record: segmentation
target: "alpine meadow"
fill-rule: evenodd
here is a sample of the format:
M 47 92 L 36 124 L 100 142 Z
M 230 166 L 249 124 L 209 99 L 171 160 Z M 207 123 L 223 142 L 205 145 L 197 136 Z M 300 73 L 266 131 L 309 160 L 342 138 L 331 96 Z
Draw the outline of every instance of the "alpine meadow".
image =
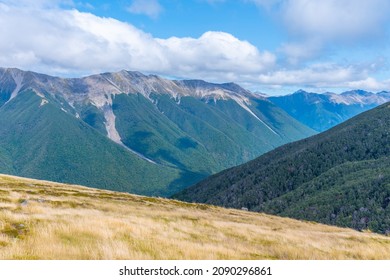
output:
M 192 204 L 172 200 L 139 196 L 115 192 L 7 176 L 0 176 L 0 259 L 27 260 L 78 259 L 106 260 L 125 259 L 153 260 L 186 259 L 184 260 L 290 259 L 390 259 L 390 237 L 367 232 L 360 233 L 350 229 L 333 227 L 251 212 L 221 208 L 203 204 Z

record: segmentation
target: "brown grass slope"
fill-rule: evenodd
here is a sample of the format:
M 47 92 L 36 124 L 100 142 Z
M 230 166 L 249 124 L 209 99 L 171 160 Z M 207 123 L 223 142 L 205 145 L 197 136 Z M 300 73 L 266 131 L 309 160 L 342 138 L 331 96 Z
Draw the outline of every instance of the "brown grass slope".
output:
M 267 215 L 198 204 L 185 203 L 172 200 L 146 197 L 42 181 L 0 175 L 0 259 L 390 259 L 390 238 L 372 233 L 362 233 L 351 230 Z

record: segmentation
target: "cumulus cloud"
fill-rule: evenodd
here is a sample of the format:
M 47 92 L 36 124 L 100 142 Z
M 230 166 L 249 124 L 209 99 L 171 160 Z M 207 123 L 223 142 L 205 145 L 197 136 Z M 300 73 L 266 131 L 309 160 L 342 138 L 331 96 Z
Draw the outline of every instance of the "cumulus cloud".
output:
M 308 39 L 303 42 L 295 42 L 283 43 L 279 49 L 280 52 L 284 54 L 288 63 L 292 65 L 296 65 L 303 61 L 307 61 L 321 53 L 322 49 L 322 42 L 312 37 L 312 39 Z
M 257 73 L 272 68 L 275 63 L 275 56 L 268 52 L 260 52 L 256 47 L 245 41 L 241 41 L 230 34 L 222 32 L 209 32 L 204 33 L 200 38 L 181 38 L 173 37 L 165 40 L 161 39 L 156 40 L 165 48 L 167 58 L 171 61 L 180 61 L 181 63 L 172 66 L 179 72 L 201 72 L 205 71 L 210 72 L 239 72 L 244 74 L 253 73 Z
M 388 36 L 388 26 L 390 22 L 390 2 L 386 0 L 323 0 L 319 1 L 303 0 L 245 0 L 253 3 L 269 11 L 285 28 L 289 35 L 289 42 L 284 43 L 279 50 L 287 57 L 287 62 L 294 64 L 302 63 L 326 55 L 331 52 L 336 47 L 345 46 L 350 47 L 357 44 L 367 44 L 371 43 L 376 44 Z
M 342 65 L 334 63 L 317 63 L 306 67 L 294 69 L 279 69 L 265 74 L 261 74 L 255 79 L 259 82 L 270 87 L 289 86 L 294 86 L 302 88 L 307 88 L 314 89 L 318 88 L 325 89 L 337 88 L 360 89 L 374 91 L 390 90 L 390 79 L 388 80 L 379 81 L 371 76 L 374 73 L 364 65 Z
M 300 36 L 320 37 L 324 39 L 335 40 L 357 39 L 368 36 L 372 36 L 374 32 L 382 30 L 382 24 L 389 21 L 388 15 L 390 12 L 390 2 L 386 0 L 323 0 L 319 1 L 303 0 L 246 0 L 267 8 L 273 7 L 278 12 L 286 26 L 292 34 Z
M 386 0 L 325 0 L 319 1 L 297 0 L 287 0 L 283 8 L 284 19 L 291 31 L 296 34 L 305 36 L 318 37 L 331 40 L 352 40 L 364 38 L 372 36 L 374 32 L 379 32 L 384 29 L 381 28 L 384 22 L 388 21 L 388 16 L 390 12 L 390 2 Z
M 316 64 L 305 68 L 299 69 L 281 69 L 268 74 L 263 74 L 259 75 L 259 81 L 266 84 L 302 85 L 311 86 L 316 85 L 320 87 L 327 86 L 332 87 L 339 86 L 346 81 L 348 81 L 362 78 L 362 73 L 352 66 L 342 66 L 335 64 Z
M 346 83 L 346 84 L 348 88 L 357 89 L 362 89 L 374 91 L 381 91 L 385 89 L 389 90 L 390 88 L 390 78 L 389 80 L 379 81 L 377 79 L 370 77 L 361 80 L 351 81 Z
M 217 72 L 220 77 L 236 72 L 244 74 L 257 72 L 273 66 L 276 58 L 270 53 L 260 51 L 248 42 L 240 40 L 229 34 L 221 32 L 207 32 L 199 38 L 179 38 L 157 39 L 127 23 L 110 18 L 104 18 L 74 10 L 65 10 L 56 8 L 44 9 L 36 9 L 32 7 L 19 8 L 11 5 L 1 4 L 0 12 L 0 64 L 4 66 L 14 66 L 49 73 L 88 73 L 100 71 L 110 71 L 126 69 L 189 77 L 208 78 L 210 72 Z
M 100 18 L 88 13 L 81 13 L 75 10 L 69 10 L 65 11 L 56 9 L 49 10 L 20 9 L 12 7 L 0 7 L 0 25 L 4 28 L 0 34 L 0 61 L 2 65 L 12 65 L 24 68 L 32 68 L 52 72 L 57 71 L 62 72 L 101 70 L 105 68 L 112 69 L 116 66 L 128 67 L 132 66 L 145 68 L 152 63 L 151 59 L 154 59 L 153 63 L 158 63 L 160 55 L 157 45 L 152 37 L 131 26 L 109 18 Z M 148 51 L 152 54 L 152 58 L 148 55 Z
M 163 10 L 163 8 L 160 4 L 158 0 L 133 0 L 131 4 L 127 9 L 130 12 L 136 14 L 143 14 L 148 16 L 152 18 L 157 18 Z
M 166 39 L 156 38 L 130 24 L 111 18 L 104 18 L 76 10 L 73 2 L 66 0 L 38 0 L 33 2 L 25 0 L 18 1 L 0 0 L 0 67 L 14 67 L 62 76 L 76 76 L 108 71 L 115 71 L 123 69 L 133 70 L 183 78 L 199 78 L 214 82 L 233 81 L 255 88 L 255 85 L 265 85 L 271 88 L 276 88 L 287 85 L 301 87 L 305 85 L 316 87 L 346 87 L 376 90 L 389 89 L 390 81 L 379 81 L 371 77 L 383 63 L 375 63 L 375 67 L 364 65 L 341 65 L 334 63 L 308 64 L 303 66 L 297 62 L 317 52 L 322 43 L 314 40 L 309 45 L 289 43 L 282 46 L 282 50 L 290 60 L 288 64 L 271 52 L 260 50 L 249 42 L 241 40 L 228 33 L 212 31 L 206 32 L 198 38 L 183 38 L 173 37 Z M 64 4 L 69 8 L 63 10 Z

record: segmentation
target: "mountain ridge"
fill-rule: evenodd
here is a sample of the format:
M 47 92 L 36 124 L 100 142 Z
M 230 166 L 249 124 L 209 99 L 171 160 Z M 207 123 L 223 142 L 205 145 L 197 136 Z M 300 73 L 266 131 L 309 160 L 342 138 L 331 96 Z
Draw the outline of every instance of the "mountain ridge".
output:
M 291 94 L 283 96 L 268 97 L 269 100 L 283 109 L 293 117 L 302 123 L 319 132 L 324 131 L 363 112 L 390 101 L 390 93 L 385 91 L 376 93 L 360 90 L 354 90 L 348 91 L 338 94 L 328 92 L 323 94 L 299 90 Z
M 155 170 L 156 165 L 163 167 L 161 186 L 153 179 L 150 192 L 144 191 L 148 188 L 142 185 L 141 174 L 132 173 L 143 194 L 168 195 L 222 169 L 245 162 L 279 145 L 311 135 L 315 132 L 301 124 L 269 101 L 248 91 L 233 83 L 215 84 L 197 80 L 178 81 L 164 79 L 155 75 L 145 75 L 139 72 L 122 71 L 114 73 L 103 73 L 80 78 L 62 78 L 16 69 L 7 69 L 1 68 L 0 73 L 0 121 L 13 123 L 0 128 L 0 134 L 8 135 L 13 126 L 20 127 L 27 136 L 21 143 L 17 138 L 7 137 L 1 140 L 4 148 L 11 150 L 19 148 L 28 151 L 30 147 L 36 147 L 36 152 L 45 155 L 42 159 L 49 157 L 44 142 L 64 148 L 56 154 L 67 156 L 65 144 L 50 142 L 52 132 L 48 129 L 36 131 L 26 112 L 21 119 L 19 111 L 25 111 L 38 116 L 37 123 L 50 123 L 50 118 L 62 119 L 63 127 L 50 127 L 63 137 L 56 138 L 60 142 L 71 134 L 76 134 L 77 127 L 86 125 L 108 139 L 100 150 L 93 150 L 97 154 L 104 153 L 104 149 L 111 150 L 112 142 L 131 153 L 123 161 L 133 162 L 135 170 L 139 164 L 139 159 L 143 161 L 142 165 L 148 170 Z M 14 156 L 0 156 L 0 170 L 9 170 L 9 162 L 19 161 L 20 170 L 33 170 L 34 160 L 21 162 Z M 105 172 L 89 172 L 93 178 L 89 178 L 95 188 L 99 186 L 98 180 Z M 59 178 L 53 176 L 54 166 L 47 169 L 49 178 L 40 175 L 39 179 L 49 179 L 64 180 L 66 176 Z M 125 180 L 115 179 L 121 190 L 128 189 L 135 193 L 137 188 L 126 186 Z M 53 106 L 53 117 L 39 113 L 48 106 Z M 35 109 L 26 101 L 35 94 Z M 84 145 L 95 142 L 92 131 Z M 75 177 L 67 183 L 80 183 L 88 185 L 88 181 L 77 182 Z M 14 175 L 27 175 L 32 178 L 35 174 L 22 172 Z M 42 144 L 33 135 L 37 133 L 41 135 Z M 99 167 L 113 161 L 105 161 L 101 163 L 95 162 Z M 122 163 L 116 163 L 123 168 L 117 171 L 119 175 L 125 168 Z M 81 175 L 85 167 L 79 166 L 77 170 Z M 77 139 L 72 138 L 70 144 L 77 145 Z M 62 167 L 61 158 L 57 157 L 58 162 Z M 21 107 L 16 109 L 15 102 Z M 163 178 L 171 178 L 169 182 Z M 90 148 L 86 146 L 82 151 Z M 114 170 L 110 164 L 108 168 Z M 152 178 L 156 175 L 148 174 Z

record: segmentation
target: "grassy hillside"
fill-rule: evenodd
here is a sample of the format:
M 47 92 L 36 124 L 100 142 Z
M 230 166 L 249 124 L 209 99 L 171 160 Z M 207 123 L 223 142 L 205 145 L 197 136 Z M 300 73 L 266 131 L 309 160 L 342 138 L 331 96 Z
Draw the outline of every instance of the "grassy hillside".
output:
M 390 104 L 388 103 L 358 116 L 328 131 L 306 139 L 280 147 L 252 161 L 237 167 L 229 169 L 210 177 L 194 186 L 187 189 L 175 196 L 184 200 L 237 208 L 246 207 L 254 211 L 264 211 L 269 213 L 285 215 L 296 218 L 301 218 L 343 226 L 348 226 L 358 229 L 368 229 L 384 233 L 390 230 L 389 212 L 390 188 L 389 178 L 390 132 Z
M 390 259 L 390 238 L 367 232 L 363 233 L 343 228 L 339 228 L 261 214 L 198 204 L 192 204 L 171 200 L 145 197 L 81 187 L 0 175 L 0 259 Z

